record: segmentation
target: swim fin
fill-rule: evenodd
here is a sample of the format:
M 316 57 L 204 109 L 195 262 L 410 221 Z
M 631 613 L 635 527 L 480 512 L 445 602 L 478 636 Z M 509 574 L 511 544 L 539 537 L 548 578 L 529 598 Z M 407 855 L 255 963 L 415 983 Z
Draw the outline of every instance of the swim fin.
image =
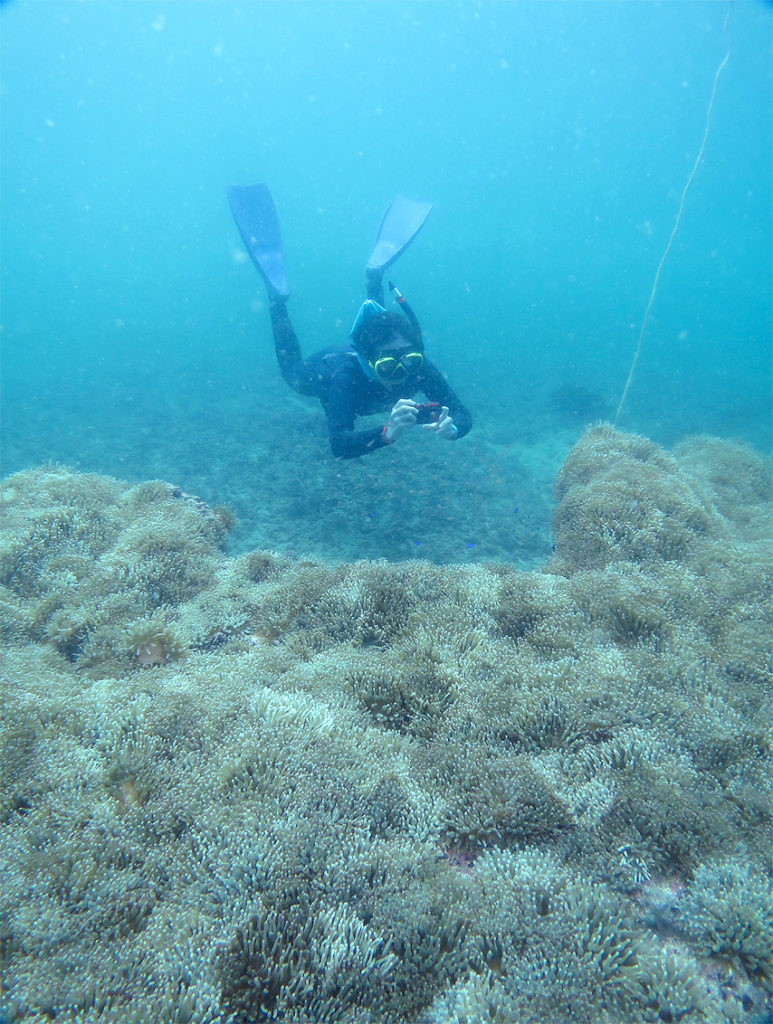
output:
M 231 211 L 246 249 L 265 282 L 270 296 L 285 299 L 290 295 L 283 262 L 279 222 L 274 203 L 267 185 L 262 183 L 250 186 L 233 186 L 226 189 Z
M 375 243 L 366 266 L 366 271 L 369 276 L 378 276 L 397 259 L 422 227 L 432 208 L 432 204 L 414 201 L 399 195 L 394 198 L 382 220 Z

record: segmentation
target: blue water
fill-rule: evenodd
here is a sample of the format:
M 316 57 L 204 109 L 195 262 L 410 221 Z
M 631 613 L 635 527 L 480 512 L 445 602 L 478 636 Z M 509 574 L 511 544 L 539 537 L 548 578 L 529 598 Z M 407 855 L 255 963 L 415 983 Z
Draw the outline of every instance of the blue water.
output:
M 4 475 L 49 461 L 134 480 L 161 477 L 237 510 L 237 546 L 313 547 L 322 555 L 411 556 L 411 546 L 432 557 L 512 557 L 514 542 L 542 553 L 549 539 L 550 477 L 586 421 L 614 414 L 631 362 L 648 297 L 702 139 L 715 74 L 729 44 L 730 58 L 717 83 L 708 141 L 658 286 L 635 377 L 618 425 L 668 445 L 693 432 L 743 438 L 765 451 L 771 444 L 771 6 L 763 3 L 392 3 L 54 2 L 13 0 L 2 6 L 2 294 Z M 431 354 L 474 412 L 475 430 L 432 470 L 463 503 L 432 533 L 423 518 L 435 490 L 430 485 L 405 512 L 406 534 L 366 529 L 377 512 L 353 493 L 357 485 L 382 509 L 410 477 L 413 456 L 382 450 L 361 470 L 335 463 L 327 451 L 322 411 L 284 388 L 275 365 L 262 284 L 244 255 L 224 197 L 227 184 L 269 181 L 282 222 L 293 319 L 306 351 L 344 339 L 363 294 L 363 266 L 383 210 L 396 191 L 436 204 L 427 226 L 393 273 L 421 317 Z M 462 504 L 479 507 L 497 495 L 513 514 L 533 516 L 520 539 L 495 535 L 498 511 L 477 537 Z M 343 527 L 323 501 L 339 491 L 348 524 L 360 509 L 364 525 L 336 546 L 325 541 Z

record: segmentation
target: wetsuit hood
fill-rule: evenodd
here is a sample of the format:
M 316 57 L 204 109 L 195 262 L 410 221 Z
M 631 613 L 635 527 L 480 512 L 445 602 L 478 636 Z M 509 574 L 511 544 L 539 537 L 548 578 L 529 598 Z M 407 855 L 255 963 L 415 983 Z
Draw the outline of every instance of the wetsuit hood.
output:
M 377 353 L 399 340 L 404 342 L 405 348 L 423 352 L 424 346 L 418 324 L 399 314 L 389 312 L 373 299 L 368 299 L 361 306 L 351 330 L 351 338 L 356 351 L 367 360 Z

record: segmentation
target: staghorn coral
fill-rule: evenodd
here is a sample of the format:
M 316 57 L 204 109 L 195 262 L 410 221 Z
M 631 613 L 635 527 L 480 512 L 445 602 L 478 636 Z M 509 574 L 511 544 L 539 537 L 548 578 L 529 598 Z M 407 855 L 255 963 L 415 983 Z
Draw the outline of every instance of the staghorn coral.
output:
M 331 907 L 321 910 L 298 904 L 282 912 L 265 908 L 236 931 L 228 947 L 218 952 L 223 1009 L 234 1024 L 282 1019 L 297 1022 L 314 1020 L 324 1024 L 353 1019 L 349 1012 L 361 1005 L 378 1009 L 385 985 L 397 958 L 389 949 L 390 943 L 378 937 L 354 914 L 342 907 Z
M 147 619 L 131 623 L 127 630 L 127 646 L 130 657 L 134 658 L 140 667 L 149 667 L 165 664 L 173 658 L 179 658 L 183 649 L 183 642 L 163 617 L 158 614 Z
M 503 758 L 479 772 L 474 769 L 465 773 L 465 781 L 446 811 L 440 826 L 443 835 L 453 847 L 474 850 L 494 845 L 529 845 L 554 840 L 573 826 L 571 815 L 563 800 L 547 780 L 534 772 L 526 758 Z
M 559 481 L 557 556 L 542 572 L 526 574 L 505 566 L 362 563 L 337 566 L 261 552 L 230 560 L 218 516 L 158 481 L 136 487 L 51 467 L 12 478 L 1 488 L 6 527 L 0 542 L 0 624 L 5 642 L 0 723 L 0 1013 L 9 1021 L 162 1021 L 210 1024 L 263 1019 L 421 1024 L 468 1021 L 702 1024 L 742 1019 L 745 1004 L 770 1012 L 768 923 L 773 742 L 765 465 L 751 453 L 703 439 L 669 455 L 647 441 L 596 427 L 570 453 Z M 665 909 L 651 909 L 654 889 L 668 894 Z M 166 637 L 184 657 L 166 657 Z
M 127 670 L 134 663 L 159 663 L 176 655 L 185 642 L 157 622 L 172 618 L 178 607 L 187 603 L 212 583 L 216 566 L 222 561 L 226 528 L 205 504 L 160 481 L 131 486 L 103 478 L 74 474 L 57 466 L 15 475 L 3 487 L 3 509 L 9 540 L 0 550 L 0 585 L 9 606 L 16 605 L 15 614 L 5 627 L 17 642 L 48 639 L 66 660 L 91 672 Z M 139 626 L 135 644 L 127 645 L 124 638 L 140 619 L 153 620 L 146 637 Z
M 556 510 L 554 515 L 555 555 L 551 562 L 557 572 L 569 575 L 578 568 L 593 569 L 621 562 L 633 562 L 646 566 L 686 560 L 705 537 L 722 538 L 727 536 L 726 526 L 704 491 L 681 469 L 676 459 L 645 438 L 622 434 L 609 425 L 602 423 L 588 429 L 565 461 L 555 481 Z
M 681 952 L 667 949 L 651 957 L 647 970 L 640 979 L 642 1012 L 642 1019 L 647 1022 L 670 1024 L 698 1019 L 716 1019 L 718 1007 L 714 1007 L 713 1014 L 708 990 L 700 975 L 700 970 L 695 960 Z
M 486 895 L 485 910 L 479 924 L 484 933 L 485 964 L 437 998 L 423 1019 L 427 1022 L 485 1020 L 531 1024 L 546 1020 L 583 1020 L 629 1022 L 719 1021 L 724 1018 L 712 1007 L 696 961 L 685 955 L 661 950 L 639 929 L 618 898 L 610 890 L 577 877 L 555 857 L 534 851 L 514 854 L 509 851 L 489 851 L 478 860 L 475 881 Z
M 676 920 L 687 935 L 693 939 L 699 952 L 706 956 L 717 955 L 727 959 L 745 971 L 750 978 L 761 983 L 768 992 L 773 992 L 773 882 L 769 873 L 754 868 L 747 862 L 737 857 L 722 859 L 700 866 L 677 909 Z

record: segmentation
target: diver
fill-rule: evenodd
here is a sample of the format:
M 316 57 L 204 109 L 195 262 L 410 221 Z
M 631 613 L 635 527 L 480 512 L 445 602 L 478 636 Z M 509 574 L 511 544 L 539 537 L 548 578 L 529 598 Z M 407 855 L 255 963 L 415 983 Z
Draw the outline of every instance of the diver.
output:
M 330 446 L 335 458 L 354 458 L 394 444 L 405 431 L 417 425 L 440 439 L 455 440 L 470 432 L 473 418 L 438 369 L 425 356 L 421 330 L 416 315 L 395 285 L 388 285 L 401 313 L 390 312 L 385 308 L 382 279 L 385 269 L 393 263 L 419 231 L 431 209 L 430 204 L 419 203 L 397 196 L 386 212 L 366 268 L 367 298 L 358 312 L 351 331 L 351 344 L 328 347 L 304 359 L 287 311 L 289 292 L 284 268 L 278 217 L 267 185 L 228 188 L 230 208 L 246 248 L 267 286 L 273 335 L 278 363 L 284 380 L 298 393 L 319 398 L 327 416 Z M 388 411 L 387 423 L 369 429 L 355 430 L 356 417 Z M 421 392 L 428 402 L 417 403 L 414 396 Z

